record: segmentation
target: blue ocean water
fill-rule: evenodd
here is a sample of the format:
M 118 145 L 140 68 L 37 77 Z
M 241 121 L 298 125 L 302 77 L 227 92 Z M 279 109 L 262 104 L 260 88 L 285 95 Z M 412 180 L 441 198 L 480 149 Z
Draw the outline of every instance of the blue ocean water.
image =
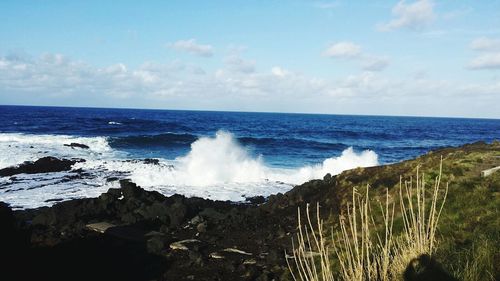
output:
M 460 145 L 477 141 L 489 142 L 500 138 L 500 120 L 488 119 L 402 117 L 264 113 L 155 110 L 13 106 L 0 106 L 0 154 L 0 168 L 47 155 L 66 157 L 79 157 L 87 160 L 87 166 L 79 167 L 95 174 L 94 180 L 78 197 L 96 195 L 88 192 L 91 185 L 107 188 L 106 178 L 113 172 L 119 172 L 154 188 L 160 188 L 166 194 L 178 192 L 185 194 L 234 200 L 234 196 L 227 193 L 218 194 L 222 185 L 242 196 L 281 191 L 304 180 L 321 175 L 333 167 L 332 174 L 346 168 L 396 162 L 417 156 L 437 148 Z M 28 192 L 24 195 L 7 192 L 8 188 L 2 188 L 0 192 L 0 200 L 12 201 L 21 206 L 39 206 L 32 200 L 28 203 L 18 198 L 33 196 Z M 150 172 L 158 167 L 130 166 L 130 159 L 160 158 L 165 168 L 154 174 Z M 3 185 L 27 191 L 34 183 L 27 177 L 22 184 L 4 179 Z M 88 152 L 63 146 L 71 142 L 87 143 L 91 148 Z M 286 185 L 256 184 L 262 176 L 263 183 L 276 182 Z M 56 193 L 69 187 L 57 183 Z M 205 180 L 190 180 L 204 174 Z M 343 152 L 347 153 L 350 146 L 353 150 L 342 158 Z M 293 178 L 292 175 L 302 173 L 302 177 Z M 374 154 L 366 155 L 361 153 L 368 150 Z M 344 167 L 342 162 L 351 162 Z M 73 190 L 81 191 L 81 186 Z M 218 186 L 215 190 L 209 186 Z
M 411 158 L 437 148 L 460 145 L 477 141 L 489 142 L 500 138 L 500 120 L 489 119 L 441 118 L 411 117 L 366 116 L 234 112 L 120 109 L 45 107 L 17 106 L 0 106 L 0 133 L 47 134 L 81 136 L 91 137 L 104 136 L 109 138 L 109 143 L 112 148 L 130 153 L 132 157 L 149 158 L 159 157 L 170 159 L 184 155 L 189 151 L 191 143 L 203 136 L 212 136 L 219 130 L 231 132 L 241 144 L 247 147 L 254 155 L 263 155 L 265 162 L 278 167 L 297 167 L 321 162 L 325 159 L 339 154 L 349 146 L 357 150 L 371 149 L 377 153 L 381 163 L 389 163 Z

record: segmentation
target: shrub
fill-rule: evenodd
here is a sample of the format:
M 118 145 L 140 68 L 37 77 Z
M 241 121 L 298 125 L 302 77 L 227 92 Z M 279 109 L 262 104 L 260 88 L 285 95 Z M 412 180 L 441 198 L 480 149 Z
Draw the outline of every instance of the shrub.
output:
M 286 258 L 293 280 L 321 281 L 344 280 L 354 281 L 375 280 L 402 280 L 403 273 L 411 261 L 425 254 L 431 257 L 437 247 L 436 232 L 440 215 L 445 202 L 449 186 L 441 187 L 442 162 L 439 173 L 435 178 L 433 187 L 427 190 L 425 176 L 419 173 L 418 167 L 416 178 L 404 182 L 400 179 L 398 195 L 394 196 L 399 199 L 399 210 L 398 215 L 403 222 L 402 232 L 396 235 L 393 233 L 396 203 L 386 188 L 385 203 L 379 203 L 380 216 L 376 217 L 371 203 L 368 185 L 364 194 L 353 188 L 351 203 L 339 217 L 339 228 L 335 231 L 331 230 L 331 236 L 327 239 L 323 221 L 319 217 L 319 205 L 316 206 L 316 216 L 315 221 L 311 218 L 309 203 L 305 211 L 306 222 L 302 222 L 300 207 L 298 211 L 298 226 L 297 241 L 293 244 L 293 255 Z

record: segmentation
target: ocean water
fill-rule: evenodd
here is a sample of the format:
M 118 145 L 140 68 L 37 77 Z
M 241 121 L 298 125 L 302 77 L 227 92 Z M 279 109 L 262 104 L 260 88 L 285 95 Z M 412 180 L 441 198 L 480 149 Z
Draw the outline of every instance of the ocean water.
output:
M 296 185 L 311 179 L 322 178 L 326 173 L 337 174 L 346 169 L 392 163 L 415 157 L 434 149 L 479 141 L 489 142 L 500 138 L 500 120 L 485 119 L 432 118 L 264 113 L 115 109 L 46 107 L 0 106 L 0 169 L 47 156 L 84 159 L 85 162 L 75 164 L 72 171 L 0 178 L 0 200 L 8 203 L 17 208 L 29 208 L 51 205 L 60 200 L 97 196 L 108 189 L 118 185 L 116 178 L 128 178 L 145 188 L 169 195 L 176 193 L 221 200 L 244 201 L 246 197 L 284 192 Z M 89 149 L 72 148 L 63 145 L 75 142 L 88 145 Z M 147 158 L 158 159 L 158 163 L 143 162 Z

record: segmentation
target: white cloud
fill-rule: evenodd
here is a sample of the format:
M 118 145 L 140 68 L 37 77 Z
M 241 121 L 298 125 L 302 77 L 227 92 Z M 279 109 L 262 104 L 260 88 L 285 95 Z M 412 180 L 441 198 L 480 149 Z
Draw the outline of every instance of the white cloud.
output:
M 145 63 L 136 68 L 119 63 L 103 67 L 98 67 L 57 54 L 50 54 L 36 58 L 18 58 L 0 57 L 0 103 L 20 103 L 33 104 L 150 107 L 196 109 L 313 112 L 377 114 L 438 115 L 453 115 L 453 111 L 474 116 L 487 114 L 499 118 L 497 110 L 492 109 L 499 101 L 500 83 L 470 83 L 458 81 L 434 80 L 427 77 L 403 79 L 388 78 L 379 73 L 371 71 L 364 71 L 358 74 L 326 79 L 306 75 L 278 66 L 264 71 L 236 72 L 223 62 L 224 68 L 213 71 L 205 71 L 198 66 L 175 61 L 167 64 Z M 434 103 L 427 103 L 431 96 Z M 205 74 L 200 76 L 199 69 Z M 463 105 L 456 103 L 461 100 Z M 471 103 L 477 104 L 472 108 Z
M 289 75 L 290 73 L 289 71 L 278 66 L 276 66 L 271 69 L 271 73 L 276 76 L 281 78 Z
M 339 42 L 332 45 L 326 49 L 323 53 L 323 55 L 327 57 L 346 58 L 352 58 L 357 56 L 360 55 L 362 50 L 360 46 L 351 42 L 345 41 L 341 42 Z
M 496 39 L 484 37 L 473 39 L 473 41 L 470 44 L 470 48 L 475 51 L 480 52 L 480 55 L 472 59 L 466 67 L 473 70 L 490 69 L 500 69 L 500 39 Z
M 470 45 L 470 48 L 477 51 L 500 51 L 500 39 L 494 39 L 485 37 L 481 37 L 473 40 Z
M 412 30 L 419 30 L 429 25 L 434 21 L 436 17 L 434 11 L 434 4 L 432 0 L 418 0 L 412 3 L 408 3 L 404 0 L 402 0 L 395 5 L 392 9 L 393 19 L 386 23 L 381 24 L 377 26 L 378 30 L 383 31 L 389 31 L 397 29 L 404 28 Z
M 210 45 L 198 44 L 195 39 L 190 39 L 186 40 L 179 40 L 173 43 L 167 45 L 168 47 L 176 50 L 181 51 L 187 52 L 192 54 L 204 57 L 211 57 L 213 54 L 213 47 Z
M 481 55 L 477 57 L 470 61 L 468 68 L 476 70 L 481 69 L 500 69 L 500 52 L 498 53 L 489 53 Z
M 323 51 L 323 56 L 331 58 L 335 58 L 353 60 L 360 62 L 363 69 L 369 71 L 381 71 L 385 69 L 389 64 L 389 59 L 385 57 L 377 56 L 363 52 L 361 46 L 352 42 L 347 41 L 343 41 L 334 44 L 329 47 Z

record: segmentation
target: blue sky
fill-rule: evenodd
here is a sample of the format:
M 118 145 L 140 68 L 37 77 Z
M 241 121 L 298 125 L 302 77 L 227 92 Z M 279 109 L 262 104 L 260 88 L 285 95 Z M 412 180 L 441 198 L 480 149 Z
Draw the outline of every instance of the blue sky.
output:
M 184 109 L 396 115 L 480 117 L 500 118 L 500 1 L 273 1 L 144 1 L 140 4 L 136 1 L 4 1 L 0 4 L 0 104 L 13 104 Z

